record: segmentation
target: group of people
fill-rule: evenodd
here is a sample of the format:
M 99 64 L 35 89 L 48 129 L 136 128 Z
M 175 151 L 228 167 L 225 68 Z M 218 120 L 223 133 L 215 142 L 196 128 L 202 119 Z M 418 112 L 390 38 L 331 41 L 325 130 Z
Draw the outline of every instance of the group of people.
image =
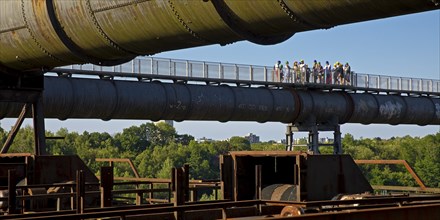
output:
M 274 81 L 290 83 L 322 83 L 329 84 L 350 85 L 352 80 L 352 74 L 350 65 L 347 62 L 344 66 L 341 62 L 336 62 L 332 67 L 327 60 L 324 67 L 320 62 L 314 61 L 312 68 L 311 68 L 302 60 L 298 62 L 296 60 L 291 67 L 288 61 L 286 61 L 284 66 L 281 61 L 277 61 L 274 67 L 273 75 Z

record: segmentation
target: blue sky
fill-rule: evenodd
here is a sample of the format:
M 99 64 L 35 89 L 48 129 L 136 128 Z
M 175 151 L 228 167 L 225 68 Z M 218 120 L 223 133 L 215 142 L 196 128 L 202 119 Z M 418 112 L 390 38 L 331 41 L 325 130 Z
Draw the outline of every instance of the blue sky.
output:
M 314 59 L 323 62 L 327 60 L 333 63 L 337 61 L 350 63 L 353 71 L 363 73 L 410 77 L 440 79 L 440 10 L 396 17 L 340 26 L 327 30 L 320 30 L 298 33 L 288 40 L 277 45 L 263 46 L 247 42 L 239 42 L 225 46 L 216 45 L 166 52 L 154 56 L 159 57 L 259 65 L 273 65 L 276 60 L 289 61 L 304 59 L 306 63 L 312 63 Z M 204 137 L 216 139 L 224 139 L 234 136 L 242 136 L 251 132 L 260 136 L 262 140 L 278 140 L 284 138 L 285 125 L 280 123 L 229 122 L 227 123 L 213 122 L 186 121 L 174 124 L 179 133 L 191 134 L 197 138 Z M 377 137 L 388 138 L 394 136 L 422 136 L 435 133 L 440 131 L 440 126 L 394 125 L 362 125 L 348 124 L 341 127 L 343 133 L 352 133 L 356 138 L 365 137 Z M 136 121 L 114 120 L 106 122 L 98 120 L 72 120 L 60 121 L 52 119 L 46 119 L 46 130 L 55 131 L 62 127 L 66 127 L 70 131 L 108 132 L 112 134 L 132 125 L 138 125 L 147 121 Z M 9 130 L 16 120 L 5 119 L 0 121 L 2 127 Z M 322 132 L 321 137 L 333 137 L 331 132 Z M 307 133 L 300 133 L 297 137 L 304 137 Z M 30 119 L 25 121 L 30 124 Z

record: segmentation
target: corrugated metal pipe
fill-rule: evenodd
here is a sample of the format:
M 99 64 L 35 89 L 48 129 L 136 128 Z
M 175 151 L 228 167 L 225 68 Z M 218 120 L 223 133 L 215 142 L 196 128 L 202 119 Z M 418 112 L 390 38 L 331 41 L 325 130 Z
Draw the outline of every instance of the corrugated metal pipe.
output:
M 116 0 L 109 1 L 103 0 L 1 0 L 0 5 L 0 73 L 19 74 L 37 72 L 41 73 L 48 69 L 55 67 L 79 63 L 91 63 L 101 65 L 114 65 L 125 62 L 139 55 L 150 55 L 160 52 L 213 44 L 226 45 L 237 41 L 246 40 L 259 44 L 275 44 L 284 41 L 297 32 L 319 29 L 326 29 L 338 25 L 413 13 L 438 9 L 437 1 L 427 0 L 349 0 L 266 0 L 262 1 L 242 0 Z
M 91 118 L 107 120 L 114 119 L 140 119 L 159 120 L 166 119 L 179 121 L 186 120 L 243 121 L 298 123 L 310 121 L 310 119 L 319 124 L 325 124 L 331 122 L 342 123 L 383 124 L 403 124 L 440 125 L 440 98 L 428 97 L 415 97 L 392 95 L 382 95 L 366 93 L 328 92 L 306 90 L 278 89 L 264 87 L 258 88 L 235 87 L 224 85 L 214 85 L 210 86 L 170 83 L 107 80 L 54 77 L 45 77 L 45 89 L 43 94 L 44 112 L 46 118 L 68 119 L 73 118 Z M 0 118 L 9 117 L 18 117 L 22 105 L 0 103 Z

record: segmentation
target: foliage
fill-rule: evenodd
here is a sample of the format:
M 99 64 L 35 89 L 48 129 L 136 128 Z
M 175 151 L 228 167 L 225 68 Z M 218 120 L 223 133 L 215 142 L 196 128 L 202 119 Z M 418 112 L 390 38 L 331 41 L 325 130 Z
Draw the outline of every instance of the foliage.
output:
M 404 137 L 394 137 L 387 140 L 378 138 L 355 140 L 349 135 L 345 135 L 342 141 L 344 153 L 350 154 L 355 159 L 372 159 L 395 160 L 406 160 L 412 166 L 415 171 L 428 187 L 440 187 L 440 132 L 434 135 L 428 135 L 422 138 L 406 136 Z M 417 186 L 415 181 L 407 171 L 403 165 L 362 165 L 361 168 L 363 172 L 367 177 L 372 185 L 387 185 L 410 186 Z

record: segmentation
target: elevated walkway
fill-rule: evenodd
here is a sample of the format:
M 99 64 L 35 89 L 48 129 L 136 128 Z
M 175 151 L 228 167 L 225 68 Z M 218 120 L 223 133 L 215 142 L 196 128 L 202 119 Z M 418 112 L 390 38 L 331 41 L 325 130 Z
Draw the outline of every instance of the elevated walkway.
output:
M 275 72 L 271 66 L 248 65 L 212 62 L 172 59 L 152 57 L 139 57 L 131 61 L 120 65 L 108 67 L 93 65 L 94 64 L 73 65 L 56 68 L 51 71 L 61 76 L 66 76 L 93 75 L 98 76 L 102 79 L 107 79 L 122 78 L 143 81 L 163 80 L 167 81 L 185 83 L 227 84 L 240 86 L 255 87 L 259 86 L 300 88 L 318 90 L 333 90 L 356 91 L 375 93 L 395 94 L 409 96 L 440 96 L 440 80 L 389 76 L 368 74 L 352 72 L 350 78 L 350 82 L 342 83 L 333 83 L 327 84 L 324 75 L 321 80 L 316 76 L 316 81 L 312 75 L 308 82 L 299 81 L 293 78 L 281 80 L 279 75 Z

